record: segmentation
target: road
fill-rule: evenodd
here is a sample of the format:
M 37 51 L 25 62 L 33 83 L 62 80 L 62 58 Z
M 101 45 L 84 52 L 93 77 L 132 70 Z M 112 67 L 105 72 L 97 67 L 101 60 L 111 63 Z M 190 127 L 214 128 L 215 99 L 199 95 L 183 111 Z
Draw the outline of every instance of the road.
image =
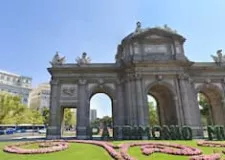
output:
M 0 141 L 4 141 L 15 140 L 27 139 L 38 138 L 45 138 L 45 134 L 40 134 L 36 132 L 32 133 L 17 133 L 6 135 L 0 135 Z

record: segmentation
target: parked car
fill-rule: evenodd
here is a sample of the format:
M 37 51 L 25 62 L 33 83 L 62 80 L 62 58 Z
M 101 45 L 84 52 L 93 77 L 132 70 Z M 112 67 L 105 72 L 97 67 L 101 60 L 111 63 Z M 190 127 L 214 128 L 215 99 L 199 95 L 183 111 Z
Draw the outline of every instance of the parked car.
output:
M 16 129 L 12 128 L 6 128 L 5 133 L 8 134 L 14 134 L 16 131 Z
M 16 133 L 25 133 L 27 131 L 24 129 L 18 129 L 17 128 Z
M 37 131 L 39 132 L 37 133 L 41 134 L 45 134 L 46 133 L 46 129 L 41 129 Z
M 4 130 L 0 130 L 0 135 L 4 135 L 5 133 L 5 131 Z

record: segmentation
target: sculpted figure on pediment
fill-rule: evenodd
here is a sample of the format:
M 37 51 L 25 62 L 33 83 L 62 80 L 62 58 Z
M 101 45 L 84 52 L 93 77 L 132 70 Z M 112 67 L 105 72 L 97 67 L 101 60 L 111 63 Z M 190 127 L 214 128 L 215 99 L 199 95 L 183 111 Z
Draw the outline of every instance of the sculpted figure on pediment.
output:
M 83 52 L 82 57 L 77 57 L 76 61 L 79 65 L 83 64 L 87 64 L 91 62 L 91 61 L 90 57 L 88 57 L 86 52 Z
M 58 52 L 57 51 L 53 58 L 51 62 L 49 63 L 53 66 L 58 65 L 61 65 L 65 63 L 65 55 L 64 57 L 60 57 Z
M 222 49 L 218 50 L 217 49 L 216 55 L 217 53 L 217 56 L 211 55 L 211 56 L 216 64 L 219 66 L 224 65 L 225 61 L 225 55 L 222 54 Z

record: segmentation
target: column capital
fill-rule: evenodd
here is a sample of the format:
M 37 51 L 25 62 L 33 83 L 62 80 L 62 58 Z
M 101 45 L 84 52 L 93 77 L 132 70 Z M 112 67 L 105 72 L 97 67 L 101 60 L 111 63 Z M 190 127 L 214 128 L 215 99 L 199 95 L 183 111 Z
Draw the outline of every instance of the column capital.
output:
M 183 80 L 189 80 L 190 78 L 190 76 L 189 75 L 185 73 L 180 73 L 182 74 L 178 74 L 178 79 Z
M 87 80 L 85 79 L 79 79 L 78 82 L 78 84 L 82 85 L 87 84 Z

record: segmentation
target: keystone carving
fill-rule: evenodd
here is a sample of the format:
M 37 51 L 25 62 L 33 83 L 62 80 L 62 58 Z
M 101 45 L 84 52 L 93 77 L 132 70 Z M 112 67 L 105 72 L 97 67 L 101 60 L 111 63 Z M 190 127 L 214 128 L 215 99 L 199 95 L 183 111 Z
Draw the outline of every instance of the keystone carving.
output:
M 163 76 L 161 75 L 156 75 L 156 79 L 159 81 L 161 81 L 163 78 Z

